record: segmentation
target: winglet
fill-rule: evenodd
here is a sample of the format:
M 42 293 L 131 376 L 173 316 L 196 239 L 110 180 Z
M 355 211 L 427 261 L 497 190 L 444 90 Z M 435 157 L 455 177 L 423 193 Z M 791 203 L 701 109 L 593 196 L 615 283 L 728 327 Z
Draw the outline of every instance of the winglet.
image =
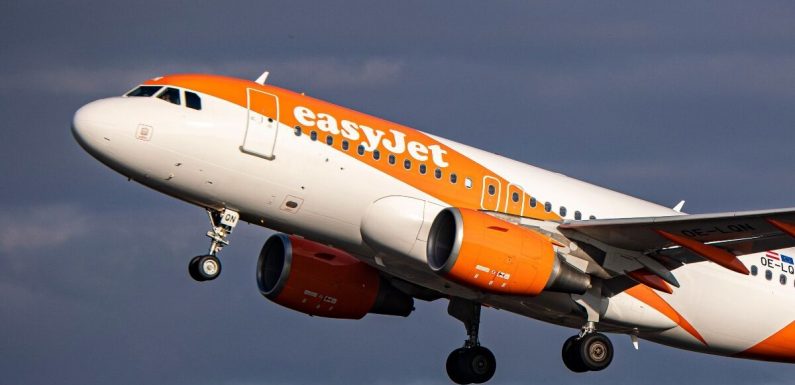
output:
M 690 250 L 695 253 L 730 270 L 746 275 L 751 274 L 745 266 L 735 255 L 723 249 L 702 243 L 693 239 L 682 236 L 671 234 L 661 230 L 656 230 L 658 234 L 672 242 Z
M 267 79 L 269 75 L 269 71 L 265 71 L 254 81 L 257 83 L 261 85 L 265 85 L 264 84 Z
M 673 210 L 679 212 L 681 212 L 685 203 L 685 200 L 681 200 L 677 205 L 673 207 Z

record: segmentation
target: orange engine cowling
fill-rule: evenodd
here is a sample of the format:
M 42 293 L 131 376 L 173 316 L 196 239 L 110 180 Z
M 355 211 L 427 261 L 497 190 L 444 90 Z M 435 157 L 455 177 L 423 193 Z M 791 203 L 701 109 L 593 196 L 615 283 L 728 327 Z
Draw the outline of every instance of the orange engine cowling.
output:
M 257 280 L 260 292 L 267 298 L 281 305 L 306 314 L 331 318 L 358 319 L 369 313 L 403 316 L 408 316 L 413 310 L 413 298 L 395 288 L 373 268 L 340 250 L 301 238 L 282 234 L 275 234 L 266 241 L 260 253 L 257 268 Z
M 544 290 L 582 294 L 590 287 L 590 276 L 574 268 L 557 257 L 551 239 L 537 232 L 505 221 L 482 212 L 469 209 L 448 207 L 440 212 L 434 220 L 429 233 L 426 252 L 429 266 L 440 275 L 468 286 L 495 293 L 536 296 Z

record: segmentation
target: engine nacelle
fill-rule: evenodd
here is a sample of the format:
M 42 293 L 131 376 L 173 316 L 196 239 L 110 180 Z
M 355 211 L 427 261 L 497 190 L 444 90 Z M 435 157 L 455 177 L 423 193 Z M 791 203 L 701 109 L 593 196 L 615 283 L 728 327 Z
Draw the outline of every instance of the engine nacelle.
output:
M 340 250 L 301 238 L 282 234 L 275 234 L 266 241 L 260 253 L 257 268 L 257 280 L 260 292 L 267 298 L 285 307 L 314 316 L 349 319 L 359 319 L 368 313 L 403 316 L 408 316 L 413 310 L 413 298 L 395 288 L 373 268 Z
M 549 238 L 537 232 L 505 221 L 479 211 L 450 207 L 441 211 L 433 221 L 428 238 L 426 254 L 430 268 L 442 276 L 468 286 L 495 293 L 536 296 L 544 290 L 583 294 L 590 286 L 590 276 L 559 260 Z

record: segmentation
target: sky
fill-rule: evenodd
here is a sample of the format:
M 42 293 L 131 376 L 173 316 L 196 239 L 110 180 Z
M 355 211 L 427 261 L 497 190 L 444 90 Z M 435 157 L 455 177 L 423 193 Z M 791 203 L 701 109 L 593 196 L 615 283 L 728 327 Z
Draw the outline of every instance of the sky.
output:
M 91 158 L 73 140 L 69 127 L 74 111 L 91 100 L 121 94 L 148 78 L 174 72 L 206 72 L 253 79 L 269 69 L 268 82 L 668 206 L 686 199 L 685 212 L 697 213 L 795 207 L 792 146 L 795 140 L 795 4 L 786 1 L 546 2 L 510 1 L 345 1 L 165 1 L 105 2 L 6 1 L 0 4 L 0 116 L 2 123 L 0 178 L 0 371 L 3 384 L 445 384 L 445 356 L 465 340 L 464 327 L 446 314 L 446 301 L 422 302 L 408 319 L 371 315 L 358 322 L 312 318 L 269 302 L 257 292 L 254 270 L 259 249 L 271 231 L 250 225 L 238 226 L 221 255 L 225 272 L 216 282 L 196 283 L 187 275 L 187 260 L 207 250 L 205 211 L 130 182 Z M 490 308 L 483 313 L 480 341 L 497 355 L 499 369 L 490 384 L 630 384 L 654 382 L 658 384 L 786 384 L 795 374 L 794 366 L 713 357 L 642 342 L 635 352 L 627 336 L 611 335 L 617 353 L 611 366 L 601 373 L 573 374 L 560 361 L 560 346 L 574 331 Z

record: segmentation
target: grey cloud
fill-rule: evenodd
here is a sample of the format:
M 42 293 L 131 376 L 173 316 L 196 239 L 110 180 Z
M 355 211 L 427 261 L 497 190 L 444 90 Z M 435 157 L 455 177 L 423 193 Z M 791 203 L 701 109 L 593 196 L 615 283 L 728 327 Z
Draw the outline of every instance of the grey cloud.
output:
M 336 59 L 322 58 L 318 59 L 308 58 L 289 62 L 274 62 L 274 69 L 279 71 L 277 76 L 287 78 L 305 78 L 310 85 L 321 88 L 344 87 L 362 87 L 385 86 L 393 84 L 398 80 L 403 68 L 403 63 L 398 60 L 392 60 L 377 58 L 369 59 L 357 64 L 347 64 Z
M 65 204 L 51 204 L 35 207 L 7 207 L 0 211 L 4 214 L 0 218 L 0 226 L 5 230 L 0 233 L 0 250 L 5 253 L 10 253 L 22 250 L 37 250 L 61 245 L 69 241 L 85 236 L 88 232 L 89 218 L 81 214 L 73 205 Z
M 373 57 L 352 61 L 344 61 L 327 55 L 326 57 L 299 57 L 291 59 L 274 59 L 258 61 L 221 61 L 203 65 L 188 62 L 156 63 L 142 63 L 137 65 L 116 66 L 100 68 L 80 67 L 64 67 L 26 68 L 3 76 L 0 81 L 4 85 L 2 92 L 17 94 L 21 92 L 32 92 L 53 93 L 59 95 L 90 96 L 96 95 L 119 94 L 148 79 L 170 73 L 181 73 L 185 72 L 226 74 L 254 78 L 265 70 L 272 71 L 275 79 L 303 79 L 307 86 L 319 89 L 330 89 L 336 87 L 350 87 L 355 88 L 391 85 L 398 80 L 404 65 L 401 60 Z
M 795 77 L 790 70 L 795 63 L 795 57 L 787 54 L 763 56 L 736 53 L 725 54 L 641 55 L 613 60 L 598 66 L 583 68 L 579 71 L 547 69 L 534 73 L 531 78 L 538 96 L 558 101 L 578 98 L 590 98 L 599 93 L 617 93 L 623 96 L 640 94 L 663 96 L 686 94 L 689 98 L 718 97 L 725 95 L 743 95 L 750 98 L 786 98 L 794 95 Z

